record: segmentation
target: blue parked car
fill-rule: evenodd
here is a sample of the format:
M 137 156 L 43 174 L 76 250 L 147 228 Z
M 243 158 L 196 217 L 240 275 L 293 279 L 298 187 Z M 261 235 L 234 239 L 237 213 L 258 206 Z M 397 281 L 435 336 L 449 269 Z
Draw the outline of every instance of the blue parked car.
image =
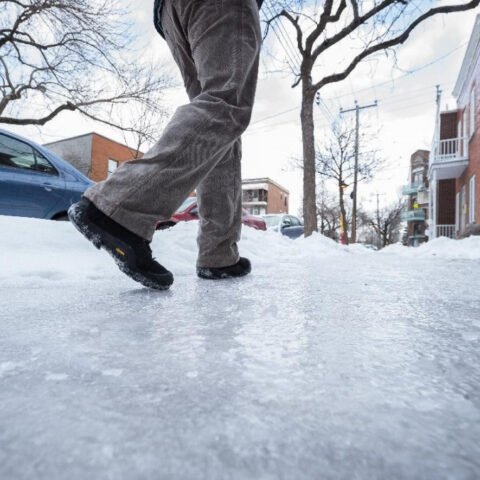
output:
M 304 235 L 304 226 L 302 222 L 299 218 L 292 215 L 286 214 L 268 214 L 263 216 L 268 230 L 276 231 L 292 239 L 295 239 L 299 237 Z
M 23 216 L 59 220 L 67 220 L 67 211 L 71 204 L 77 202 L 83 193 L 93 182 L 67 162 L 44 147 L 10 132 L 0 129 L 0 215 Z

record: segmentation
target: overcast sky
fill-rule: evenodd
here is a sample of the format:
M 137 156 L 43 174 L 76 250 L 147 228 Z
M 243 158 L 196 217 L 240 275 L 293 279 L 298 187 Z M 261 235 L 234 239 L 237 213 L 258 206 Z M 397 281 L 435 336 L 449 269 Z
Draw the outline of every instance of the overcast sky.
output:
M 361 111 L 361 123 L 372 132 L 379 132 L 376 148 L 380 148 L 385 164 L 372 181 L 359 187 L 359 197 L 366 207 L 373 207 L 375 192 L 381 193 L 383 203 L 400 195 L 401 185 L 407 182 L 409 157 L 417 149 L 430 149 L 435 119 L 435 85 L 439 84 L 442 90 L 442 107 L 455 108 L 455 101 L 451 95 L 478 10 L 430 19 L 416 29 L 408 41 L 397 49 L 396 67 L 392 57 L 378 56 L 364 63 L 344 82 L 325 88 L 322 93 L 327 109 L 316 108 L 316 131 L 319 138 L 328 127 L 330 115 L 336 117 L 341 106 L 345 109 L 353 107 L 355 99 L 362 105 L 378 102 L 378 107 Z M 302 175 L 292 167 L 292 159 L 301 157 L 300 112 L 300 88 L 292 89 L 293 78 L 283 60 L 285 56 L 284 48 L 273 35 L 268 42 L 268 51 L 263 52 L 255 107 L 251 125 L 243 138 L 243 178 L 268 176 L 284 186 L 291 192 L 291 212 L 296 213 L 301 204 Z M 122 135 L 108 127 L 85 120 L 74 113 L 66 112 L 42 128 L 30 127 L 14 128 L 18 133 L 43 143 L 92 131 L 96 131 L 122 142 Z M 173 75 L 181 85 L 176 68 L 165 44 L 152 25 L 151 0 L 138 0 L 135 5 L 135 14 L 140 40 L 145 46 L 145 55 L 155 59 L 164 72 Z M 166 92 L 165 101 L 170 113 L 187 100 L 182 87 L 173 87 Z M 283 35 L 293 34 L 285 23 Z M 360 145 L 362 149 L 370 150 L 372 145 Z

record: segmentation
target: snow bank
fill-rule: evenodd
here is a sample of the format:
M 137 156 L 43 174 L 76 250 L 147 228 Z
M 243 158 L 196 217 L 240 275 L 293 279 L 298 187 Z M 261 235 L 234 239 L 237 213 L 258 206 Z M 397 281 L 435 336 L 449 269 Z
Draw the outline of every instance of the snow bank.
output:
M 441 237 L 426 243 L 417 248 L 412 248 L 406 247 L 400 244 L 391 245 L 382 250 L 381 253 L 386 254 L 392 254 L 406 256 L 411 256 L 430 257 L 434 256 L 449 259 L 460 259 L 475 260 L 480 259 L 480 236 L 458 240 L 454 240 L 445 237 Z
M 9 282 L 26 283 L 32 285 L 46 281 L 89 281 L 115 277 L 120 282 L 124 282 L 124 277 L 118 275 L 117 267 L 104 252 L 99 252 L 88 242 L 67 222 L 57 222 L 26 218 L 0 216 L 0 282 L 3 278 Z M 317 262 L 323 263 L 326 257 L 357 255 L 379 255 L 359 245 L 343 246 L 319 234 L 315 234 L 310 237 L 293 240 L 271 231 L 264 232 L 244 227 L 240 248 L 241 254 L 249 257 L 255 265 L 296 264 L 303 263 L 307 265 Z M 195 275 L 195 266 L 197 254 L 196 236 L 198 227 L 197 222 L 187 222 L 178 225 L 171 229 L 157 232 L 152 245 L 153 252 L 160 262 L 173 271 L 176 276 Z M 472 237 L 467 239 L 458 241 L 442 238 L 433 241 L 418 248 L 407 248 L 396 244 L 383 250 L 381 254 L 408 256 L 418 256 L 463 259 L 480 259 L 480 237 Z
M 61 280 L 95 280 L 105 277 L 110 277 L 118 269 L 104 252 L 99 252 L 88 242 L 67 222 L 58 222 L 27 218 L 0 216 L 0 279 L 24 279 L 29 276 L 37 282 Z M 291 240 L 275 232 L 264 232 L 244 227 L 242 235 L 241 254 L 247 256 L 257 265 L 275 262 L 297 262 L 302 258 L 311 260 L 315 258 L 344 253 L 344 249 L 331 240 L 317 234 L 308 239 Z M 158 260 L 177 275 L 194 275 L 197 253 L 196 235 L 198 226 L 197 222 L 184 222 L 168 230 L 156 232 L 151 248 Z

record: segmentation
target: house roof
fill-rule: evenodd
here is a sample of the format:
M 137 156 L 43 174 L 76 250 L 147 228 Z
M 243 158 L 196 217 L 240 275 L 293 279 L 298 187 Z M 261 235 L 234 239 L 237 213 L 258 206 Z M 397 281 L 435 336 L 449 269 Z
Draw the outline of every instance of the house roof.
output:
M 43 145 L 47 147 L 53 145 L 59 144 L 61 143 L 79 139 L 85 137 L 91 136 L 95 136 L 100 137 L 110 142 L 115 143 L 122 146 L 127 148 L 133 151 L 135 151 L 135 149 L 118 141 L 112 139 L 96 132 L 90 132 L 88 133 L 79 135 L 62 139 L 56 141 L 43 144 Z M 143 152 L 139 151 L 139 153 L 143 155 Z
M 275 186 L 284 192 L 289 194 L 289 190 L 288 190 L 268 177 L 259 178 L 247 179 L 242 180 L 242 189 L 260 189 L 265 188 L 266 184 L 270 184 Z
M 416 151 L 411 155 L 412 160 L 415 157 L 420 157 L 425 160 L 428 160 L 430 152 L 428 150 L 424 150 L 420 149 Z
M 467 86 L 466 84 L 473 74 L 473 71 L 480 54 L 480 15 L 477 15 L 473 29 L 466 51 L 456 83 L 452 94 L 458 99 L 463 89 Z

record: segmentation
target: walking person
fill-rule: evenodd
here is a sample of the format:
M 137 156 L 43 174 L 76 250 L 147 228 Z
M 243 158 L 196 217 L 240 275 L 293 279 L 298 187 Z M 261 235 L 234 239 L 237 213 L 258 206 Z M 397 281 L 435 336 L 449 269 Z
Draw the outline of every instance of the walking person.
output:
M 249 260 L 239 256 L 237 243 L 240 239 L 242 207 L 241 172 L 241 136 L 250 122 L 257 81 L 261 34 L 258 8 L 263 0 L 155 0 L 155 26 L 166 41 L 181 72 L 190 102 L 178 108 L 157 143 L 141 159 L 124 163 L 106 181 L 98 183 L 85 192 L 84 197 L 69 209 L 69 218 L 78 230 L 98 248 L 103 248 L 112 255 L 121 270 L 133 279 L 150 288 L 167 289 L 173 282 L 173 275 L 153 258 L 150 244 L 158 221 L 168 219 L 196 187 L 199 212 L 197 275 L 208 280 L 245 276 L 252 270 Z

